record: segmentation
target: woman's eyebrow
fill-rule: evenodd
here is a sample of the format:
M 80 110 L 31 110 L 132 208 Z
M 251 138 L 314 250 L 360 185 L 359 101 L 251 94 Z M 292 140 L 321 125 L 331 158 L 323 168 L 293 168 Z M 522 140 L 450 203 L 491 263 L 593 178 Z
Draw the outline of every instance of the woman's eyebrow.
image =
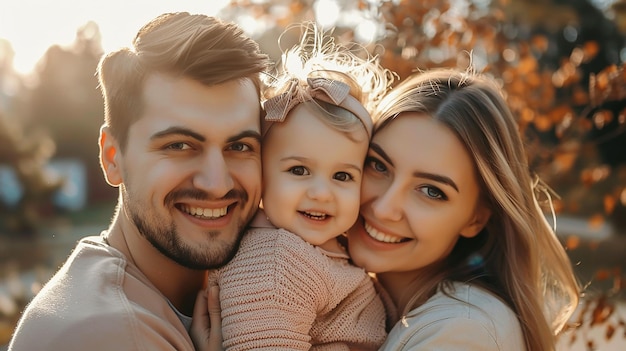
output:
M 456 184 L 452 179 L 446 176 L 425 172 L 419 172 L 417 171 L 413 173 L 413 177 L 420 178 L 425 178 L 430 179 L 437 182 L 446 184 L 450 186 L 459 192 L 458 186 Z M 383 159 L 392 166 L 394 166 L 391 159 L 377 143 L 371 143 L 369 147 Z
M 413 173 L 413 176 L 417 178 L 423 178 L 430 179 L 437 182 L 449 185 L 453 188 L 458 192 L 459 192 L 458 186 L 456 184 L 452 179 L 446 176 L 425 172 L 421 172 L 417 171 Z
M 379 145 L 375 143 L 370 143 L 370 149 L 371 149 L 375 152 L 383 159 L 392 166 L 394 166 L 393 162 L 392 162 L 390 157 L 386 154 L 380 145 Z

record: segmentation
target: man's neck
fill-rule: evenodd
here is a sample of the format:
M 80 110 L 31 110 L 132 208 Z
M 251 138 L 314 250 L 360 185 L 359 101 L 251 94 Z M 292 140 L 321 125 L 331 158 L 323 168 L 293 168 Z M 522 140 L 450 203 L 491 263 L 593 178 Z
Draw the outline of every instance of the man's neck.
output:
M 131 264 L 135 265 L 162 294 L 169 300 L 172 305 L 182 313 L 191 316 L 197 292 L 205 286 L 207 271 L 193 270 L 182 266 L 160 253 L 147 239 L 138 232 L 136 227 L 122 214 L 118 214 L 114 219 L 109 229 L 107 239 L 110 245 L 123 253 Z

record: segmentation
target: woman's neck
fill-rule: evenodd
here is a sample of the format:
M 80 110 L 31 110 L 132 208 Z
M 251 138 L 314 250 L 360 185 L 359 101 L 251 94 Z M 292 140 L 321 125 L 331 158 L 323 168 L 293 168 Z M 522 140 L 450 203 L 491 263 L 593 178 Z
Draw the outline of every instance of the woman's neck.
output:
M 419 276 L 419 271 L 413 271 L 409 272 L 388 272 L 375 274 L 379 282 L 387 292 L 397 309 L 398 313 L 402 314 L 407 304 L 414 294 L 411 283 Z

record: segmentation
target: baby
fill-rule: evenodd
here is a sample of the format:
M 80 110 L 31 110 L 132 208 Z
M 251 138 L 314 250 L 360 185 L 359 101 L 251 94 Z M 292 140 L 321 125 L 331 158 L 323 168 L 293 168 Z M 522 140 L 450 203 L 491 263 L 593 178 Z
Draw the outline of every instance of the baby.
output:
M 262 123 L 263 196 L 261 208 L 252 222 L 235 257 L 215 275 L 221 293 L 223 347 L 228 350 L 248 350 L 265 348 L 275 350 L 320 350 L 377 349 L 386 337 L 384 308 L 369 276 L 363 269 L 352 265 L 346 250 L 339 239 L 355 222 L 359 212 L 362 172 L 372 130 L 372 119 L 363 103 L 373 101 L 386 90 L 390 82 L 390 75 L 372 60 L 360 59 L 345 47 L 336 45 L 313 25 L 306 25 L 299 44 L 283 55 L 281 74 L 267 85 L 264 107 L 266 115 Z

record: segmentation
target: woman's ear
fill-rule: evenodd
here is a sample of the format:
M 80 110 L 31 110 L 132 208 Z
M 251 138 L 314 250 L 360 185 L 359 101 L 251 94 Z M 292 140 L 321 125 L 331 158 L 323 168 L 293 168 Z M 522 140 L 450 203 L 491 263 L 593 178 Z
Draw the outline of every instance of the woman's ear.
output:
M 471 238 L 477 235 L 486 225 L 490 218 L 491 214 L 491 210 L 483 204 L 479 204 L 476 208 L 473 219 L 469 222 L 467 226 L 461 231 L 460 235 L 467 238 Z
M 121 157 L 118 143 L 111 133 L 110 128 L 103 125 L 100 130 L 99 145 L 99 152 L 100 164 L 106 180 L 109 185 L 116 187 L 120 185 L 123 181 L 121 173 Z

